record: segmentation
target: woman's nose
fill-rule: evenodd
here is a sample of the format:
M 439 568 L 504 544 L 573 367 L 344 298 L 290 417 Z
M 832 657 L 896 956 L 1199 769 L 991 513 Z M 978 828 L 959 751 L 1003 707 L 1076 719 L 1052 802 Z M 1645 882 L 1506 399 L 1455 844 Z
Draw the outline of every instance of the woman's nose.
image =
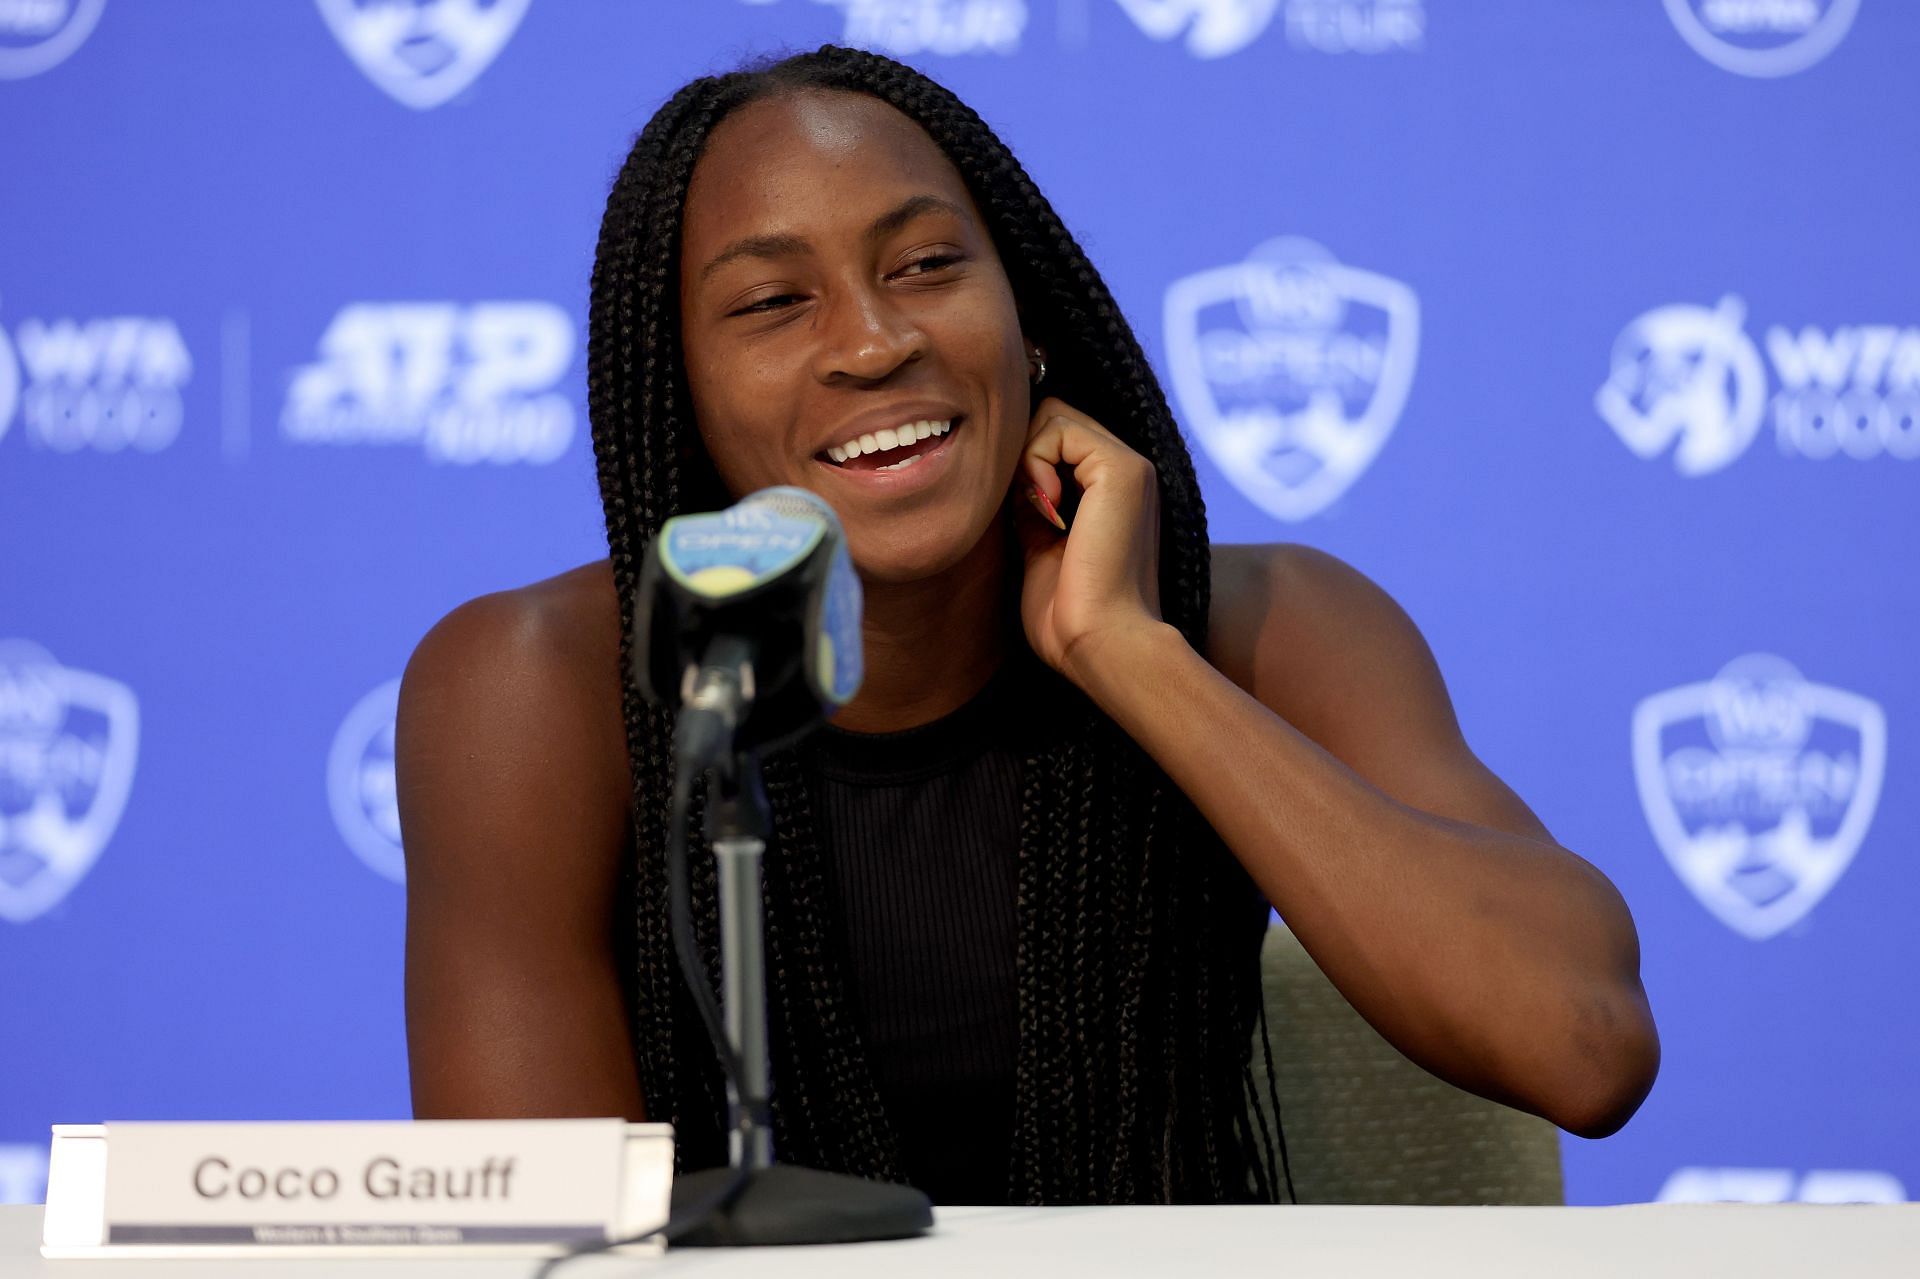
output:
M 816 373 L 822 381 L 848 378 L 865 381 L 880 380 L 926 353 L 927 336 L 911 317 L 879 288 L 863 287 L 841 290 L 837 297 L 828 302 L 821 330 L 822 339 L 816 359 Z

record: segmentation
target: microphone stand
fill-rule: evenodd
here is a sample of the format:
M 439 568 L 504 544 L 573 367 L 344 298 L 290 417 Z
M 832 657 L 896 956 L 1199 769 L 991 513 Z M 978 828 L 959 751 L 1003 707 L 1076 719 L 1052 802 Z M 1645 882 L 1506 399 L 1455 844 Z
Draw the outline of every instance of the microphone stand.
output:
M 762 861 L 772 822 L 757 751 L 729 748 L 709 772 L 704 829 L 716 852 L 723 972 L 723 1003 L 726 1033 L 742 1076 L 728 1079 L 730 1167 L 703 1170 L 675 1178 L 671 1191 L 675 1215 L 717 1195 L 730 1180 L 746 1169 L 744 1187 L 706 1220 L 674 1238 L 675 1246 L 783 1245 L 892 1239 L 921 1234 L 933 1225 L 928 1196 L 913 1187 L 773 1162 L 762 905 Z M 751 666 L 743 666 L 731 692 L 751 697 Z M 694 690 L 693 704 L 709 689 Z

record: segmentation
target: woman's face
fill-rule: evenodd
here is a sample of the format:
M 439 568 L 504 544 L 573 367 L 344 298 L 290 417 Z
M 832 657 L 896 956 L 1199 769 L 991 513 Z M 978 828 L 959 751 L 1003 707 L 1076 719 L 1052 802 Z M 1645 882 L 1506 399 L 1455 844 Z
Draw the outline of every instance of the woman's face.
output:
M 852 93 L 804 91 L 756 101 L 735 111 L 715 128 L 691 178 L 684 217 L 680 298 L 686 370 L 700 435 L 726 486 L 736 497 L 769 485 L 794 484 L 825 497 L 844 521 L 854 562 L 869 579 L 907 582 L 959 562 L 993 524 L 1011 482 L 1031 414 L 1026 351 L 1010 286 L 987 229 L 958 172 L 919 126 L 880 100 Z M 874 448 L 836 461 L 839 447 L 863 439 Z

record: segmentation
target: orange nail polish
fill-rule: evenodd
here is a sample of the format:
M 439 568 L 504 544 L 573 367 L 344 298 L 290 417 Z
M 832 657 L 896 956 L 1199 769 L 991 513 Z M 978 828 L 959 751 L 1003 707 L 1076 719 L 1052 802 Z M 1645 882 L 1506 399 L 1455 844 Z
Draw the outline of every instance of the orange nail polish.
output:
M 1067 527 L 1054 505 L 1044 492 L 1034 485 L 1029 485 L 1027 489 L 1028 498 L 1043 517 L 1061 531 L 1066 531 Z

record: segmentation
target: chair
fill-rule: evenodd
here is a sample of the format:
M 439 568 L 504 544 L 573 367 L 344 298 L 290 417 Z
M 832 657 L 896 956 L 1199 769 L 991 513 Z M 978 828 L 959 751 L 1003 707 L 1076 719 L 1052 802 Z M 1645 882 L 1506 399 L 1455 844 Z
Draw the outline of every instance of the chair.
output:
M 1428 1205 L 1561 1204 L 1564 1198 L 1558 1129 L 1550 1122 L 1460 1090 L 1412 1063 L 1373 1029 L 1333 986 L 1287 927 L 1272 921 L 1261 950 L 1264 1000 L 1293 1182 L 1300 1202 Z M 1264 1091 L 1264 1065 L 1256 1025 L 1253 1065 L 1255 1084 Z

